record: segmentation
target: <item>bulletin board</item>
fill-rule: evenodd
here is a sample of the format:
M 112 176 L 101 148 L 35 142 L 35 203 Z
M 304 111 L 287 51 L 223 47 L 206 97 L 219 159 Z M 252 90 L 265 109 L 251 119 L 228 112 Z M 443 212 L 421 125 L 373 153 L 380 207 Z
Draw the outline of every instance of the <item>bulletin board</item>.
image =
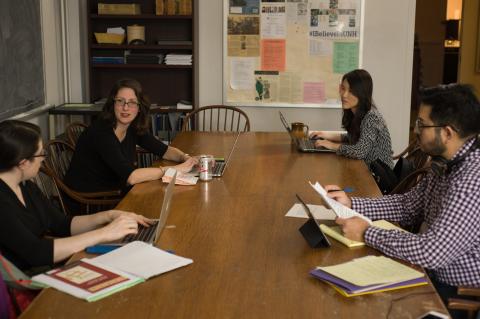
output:
M 223 97 L 225 105 L 250 106 L 303 107 L 340 107 L 338 87 L 343 74 L 360 67 L 363 0 L 224 0 L 224 46 L 223 73 L 224 80 Z

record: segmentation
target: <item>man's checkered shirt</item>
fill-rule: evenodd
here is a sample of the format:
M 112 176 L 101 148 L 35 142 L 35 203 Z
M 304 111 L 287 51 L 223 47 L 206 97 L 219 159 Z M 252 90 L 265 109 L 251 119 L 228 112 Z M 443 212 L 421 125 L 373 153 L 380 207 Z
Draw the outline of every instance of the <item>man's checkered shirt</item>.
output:
M 469 153 L 464 161 L 453 167 L 450 173 L 443 176 L 438 176 L 432 173 L 428 175 L 415 187 L 406 194 L 386 196 L 376 199 L 368 199 L 352 198 L 352 208 L 373 220 L 383 219 L 399 223 L 404 226 L 413 224 L 418 221 L 424 221 L 427 225 L 425 232 L 418 234 L 407 233 L 396 230 L 384 230 L 374 227 L 369 227 L 365 234 L 365 241 L 368 245 L 378 249 L 390 256 L 403 259 L 433 271 L 438 280 L 447 284 L 455 286 L 461 285 L 475 287 L 480 287 L 480 148 Z M 473 138 L 463 145 L 453 158 L 457 158 L 468 152 L 474 142 Z

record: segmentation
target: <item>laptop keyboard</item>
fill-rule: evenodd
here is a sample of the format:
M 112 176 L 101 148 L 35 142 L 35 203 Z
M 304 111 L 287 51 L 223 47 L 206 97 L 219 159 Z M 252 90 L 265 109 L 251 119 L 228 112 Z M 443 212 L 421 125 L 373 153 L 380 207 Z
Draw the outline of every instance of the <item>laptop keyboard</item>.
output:
M 216 162 L 213 170 L 213 174 L 216 175 L 221 175 L 222 172 L 224 168 L 225 164 L 225 162 Z
M 130 234 L 124 237 L 122 241 L 122 243 L 127 243 L 135 241 L 141 241 L 148 242 L 150 238 L 152 238 L 154 235 L 156 231 L 157 225 L 159 221 L 156 221 L 148 227 L 139 224 L 138 226 L 138 230 L 137 234 Z
M 298 142 L 299 146 L 303 149 L 315 149 L 315 145 L 313 140 L 307 139 L 298 139 Z

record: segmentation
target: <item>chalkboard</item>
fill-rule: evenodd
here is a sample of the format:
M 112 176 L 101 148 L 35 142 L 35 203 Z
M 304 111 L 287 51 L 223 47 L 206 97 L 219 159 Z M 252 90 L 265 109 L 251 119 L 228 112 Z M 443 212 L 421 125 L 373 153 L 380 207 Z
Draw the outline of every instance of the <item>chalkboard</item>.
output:
M 1 0 L 0 5 L 1 16 L 0 21 L 0 120 L 10 117 L 19 113 L 27 111 L 45 104 L 42 38 L 40 11 L 40 0 Z

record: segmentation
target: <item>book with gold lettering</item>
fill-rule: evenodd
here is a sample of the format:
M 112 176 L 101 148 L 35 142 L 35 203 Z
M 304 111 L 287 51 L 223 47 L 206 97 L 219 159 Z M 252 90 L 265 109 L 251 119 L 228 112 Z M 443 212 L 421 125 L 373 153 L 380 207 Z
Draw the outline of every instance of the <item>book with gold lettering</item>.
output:
M 33 277 L 34 281 L 42 283 L 60 290 L 79 298 L 84 299 L 90 302 L 98 300 L 117 292 L 128 288 L 144 281 L 144 279 L 109 267 L 101 264 L 96 263 L 93 259 L 83 259 L 78 261 Z

